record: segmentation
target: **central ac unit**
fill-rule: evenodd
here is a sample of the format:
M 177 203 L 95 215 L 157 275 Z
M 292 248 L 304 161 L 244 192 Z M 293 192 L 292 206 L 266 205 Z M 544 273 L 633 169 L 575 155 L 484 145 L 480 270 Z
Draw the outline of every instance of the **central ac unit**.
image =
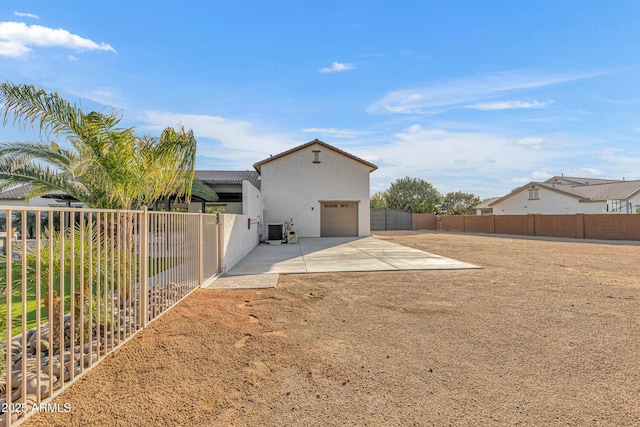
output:
M 282 242 L 285 238 L 285 223 L 276 223 L 274 224 L 268 224 L 268 241 L 277 241 Z

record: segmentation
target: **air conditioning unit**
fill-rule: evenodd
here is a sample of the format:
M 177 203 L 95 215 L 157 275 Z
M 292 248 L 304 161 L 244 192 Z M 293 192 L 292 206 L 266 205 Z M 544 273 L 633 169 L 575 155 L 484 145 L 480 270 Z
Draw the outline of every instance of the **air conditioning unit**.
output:
M 272 224 L 268 224 L 268 229 L 267 240 L 269 244 L 277 244 L 282 243 L 285 239 L 286 234 L 285 233 L 285 223 L 276 223 Z

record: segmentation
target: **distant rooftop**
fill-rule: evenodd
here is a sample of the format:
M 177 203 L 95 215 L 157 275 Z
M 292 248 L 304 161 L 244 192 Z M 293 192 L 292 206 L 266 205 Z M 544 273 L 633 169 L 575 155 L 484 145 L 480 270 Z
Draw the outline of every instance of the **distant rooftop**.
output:
M 212 170 L 195 170 L 195 177 L 199 179 L 206 184 L 241 184 L 245 180 L 249 182 L 260 190 L 260 183 L 259 174 L 255 171 L 234 171 Z M 10 189 L 0 193 L 0 200 L 25 200 L 25 196 L 31 191 L 31 184 L 25 184 Z M 55 198 L 58 196 L 64 199 L 64 194 L 59 191 L 52 191 L 48 193 L 48 197 Z
M 249 182 L 257 188 L 260 189 L 260 181 L 258 172 L 246 170 L 247 171 L 210 170 L 196 170 L 194 176 L 206 184 L 241 184 L 245 180 Z
M 537 184 L 548 188 L 557 189 L 591 201 L 602 200 L 626 199 L 639 191 L 640 191 L 640 181 L 636 180 L 620 180 L 570 177 L 556 176 L 542 183 Z
M 23 184 L 0 193 L 0 200 L 25 200 L 26 196 L 31 190 L 31 184 Z M 56 190 L 50 192 L 44 197 L 57 198 L 63 199 L 65 195 L 63 192 Z
M 543 182 L 531 182 L 521 187 L 516 188 L 509 194 L 489 202 L 488 205 L 492 206 L 527 188 L 536 187 L 541 187 L 577 198 L 582 202 L 590 202 L 614 200 L 625 200 L 637 193 L 640 192 L 640 180 L 622 180 L 590 178 L 555 176 Z

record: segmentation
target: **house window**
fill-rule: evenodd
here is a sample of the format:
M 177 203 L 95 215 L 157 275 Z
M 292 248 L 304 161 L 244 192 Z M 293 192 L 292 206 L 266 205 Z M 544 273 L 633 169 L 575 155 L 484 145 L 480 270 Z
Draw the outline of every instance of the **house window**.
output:
M 625 200 L 611 200 L 611 207 L 610 211 L 613 212 L 622 212 L 626 207 L 626 205 Z
M 531 188 L 528 190 L 529 192 L 528 200 L 538 200 L 539 198 L 539 189 L 535 188 Z
M 313 150 L 313 163 L 321 163 L 319 158 L 320 152 L 319 150 Z

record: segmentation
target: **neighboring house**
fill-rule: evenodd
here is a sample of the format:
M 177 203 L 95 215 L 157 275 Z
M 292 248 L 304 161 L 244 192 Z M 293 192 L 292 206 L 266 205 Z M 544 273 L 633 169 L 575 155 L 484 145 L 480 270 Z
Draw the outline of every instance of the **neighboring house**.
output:
M 494 198 L 489 198 L 484 200 L 479 204 L 475 206 L 476 211 L 478 216 L 479 215 L 489 215 L 493 214 L 493 208 L 489 205 L 501 198 L 499 197 L 492 197 Z
M 359 236 L 368 236 L 370 232 L 370 210 L 369 205 L 370 185 L 369 174 L 378 168 L 373 164 L 321 141 L 317 139 L 256 163 L 254 167 L 261 176 L 261 188 L 264 205 L 264 225 L 266 231 L 269 224 L 292 222 L 298 231 L 300 237 Z
M 478 211 L 491 208 L 494 215 L 519 214 L 567 214 L 584 213 L 588 214 L 605 213 L 640 213 L 640 180 L 633 181 L 555 176 L 543 182 L 532 182 L 516 189 L 507 195 L 487 204 L 483 207 L 477 206 Z

